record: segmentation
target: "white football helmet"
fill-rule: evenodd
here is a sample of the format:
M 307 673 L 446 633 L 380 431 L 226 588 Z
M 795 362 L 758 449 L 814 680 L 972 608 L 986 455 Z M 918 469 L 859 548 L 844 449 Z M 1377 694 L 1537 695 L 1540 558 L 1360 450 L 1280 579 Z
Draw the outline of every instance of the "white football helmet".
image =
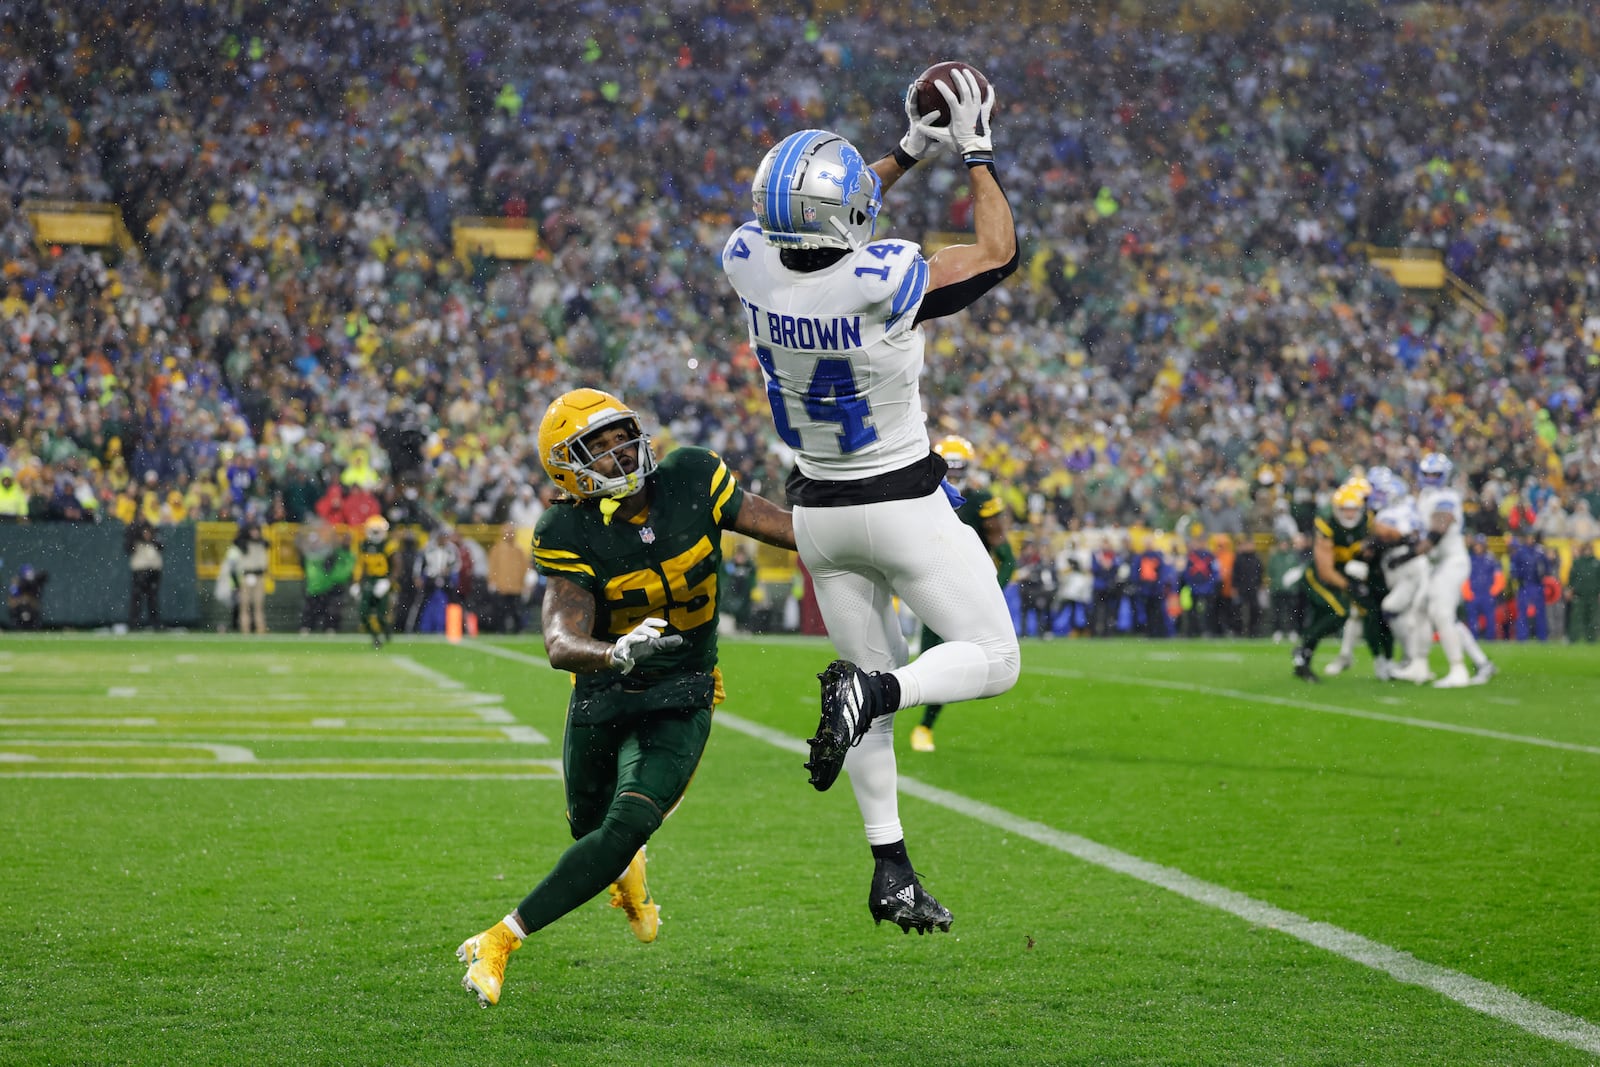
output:
M 881 181 L 856 148 L 839 135 L 823 130 L 806 130 L 787 136 L 769 151 L 760 164 L 752 184 L 752 199 L 756 218 L 768 243 L 780 248 L 801 249 L 857 249 L 872 238 L 882 201 Z
M 1447 485 L 1453 471 L 1453 463 L 1441 452 L 1432 452 L 1423 456 L 1418 464 L 1419 482 L 1425 486 L 1437 487 Z

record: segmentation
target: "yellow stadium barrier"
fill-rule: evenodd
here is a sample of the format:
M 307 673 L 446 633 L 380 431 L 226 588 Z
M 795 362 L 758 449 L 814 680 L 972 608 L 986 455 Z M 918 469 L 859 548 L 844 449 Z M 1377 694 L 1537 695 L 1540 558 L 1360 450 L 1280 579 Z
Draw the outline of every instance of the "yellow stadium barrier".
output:
M 83 202 L 30 200 L 23 203 L 22 210 L 33 228 L 35 242 L 41 249 L 53 245 L 73 244 L 116 248 L 123 251 L 133 248 L 133 241 L 124 223 L 120 209 L 116 205 Z
M 537 231 L 529 220 L 512 218 L 465 217 L 454 220 L 452 227 L 454 256 L 463 263 L 469 263 L 474 253 L 487 255 L 497 259 L 531 260 L 543 254 Z

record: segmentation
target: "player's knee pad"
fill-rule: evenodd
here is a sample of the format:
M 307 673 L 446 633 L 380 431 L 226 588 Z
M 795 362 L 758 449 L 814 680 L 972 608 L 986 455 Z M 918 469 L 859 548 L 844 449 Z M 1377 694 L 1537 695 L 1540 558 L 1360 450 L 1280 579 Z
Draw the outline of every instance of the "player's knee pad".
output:
M 661 824 L 663 815 L 653 802 L 637 794 L 625 793 L 617 798 L 610 807 L 600 829 L 614 839 L 629 856 L 646 842 Z
M 994 696 L 1006 692 L 1015 685 L 1020 675 L 1020 646 L 1014 634 L 1008 632 L 1001 641 L 983 643 L 989 662 L 988 679 L 983 696 Z

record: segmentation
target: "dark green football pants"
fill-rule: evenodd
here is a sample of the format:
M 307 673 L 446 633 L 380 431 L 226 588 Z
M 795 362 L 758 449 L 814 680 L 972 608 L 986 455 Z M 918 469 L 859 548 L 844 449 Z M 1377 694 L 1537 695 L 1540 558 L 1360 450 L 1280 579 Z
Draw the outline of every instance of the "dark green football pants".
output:
M 527 933 L 544 927 L 593 898 L 617 878 L 685 792 L 703 754 L 709 735 L 712 713 L 708 708 L 655 714 L 643 718 L 586 725 L 568 723 L 563 756 L 568 818 L 575 843 L 561 856 L 549 874 L 516 909 Z

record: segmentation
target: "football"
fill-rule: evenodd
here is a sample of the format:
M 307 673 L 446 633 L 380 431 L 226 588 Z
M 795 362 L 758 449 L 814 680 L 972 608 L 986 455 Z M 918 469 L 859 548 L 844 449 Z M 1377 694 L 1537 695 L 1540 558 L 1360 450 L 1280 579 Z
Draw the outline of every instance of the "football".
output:
M 967 63 L 956 61 L 944 61 L 931 66 L 919 75 L 914 83 L 917 106 L 921 114 L 926 115 L 936 111 L 941 112 L 941 117 L 929 124 L 940 127 L 949 125 L 948 103 L 935 85 L 940 81 L 954 89 L 949 77 L 951 70 L 965 69 L 975 76 L 981 95 L 989 92 L 989 83 L 982 73 Z

